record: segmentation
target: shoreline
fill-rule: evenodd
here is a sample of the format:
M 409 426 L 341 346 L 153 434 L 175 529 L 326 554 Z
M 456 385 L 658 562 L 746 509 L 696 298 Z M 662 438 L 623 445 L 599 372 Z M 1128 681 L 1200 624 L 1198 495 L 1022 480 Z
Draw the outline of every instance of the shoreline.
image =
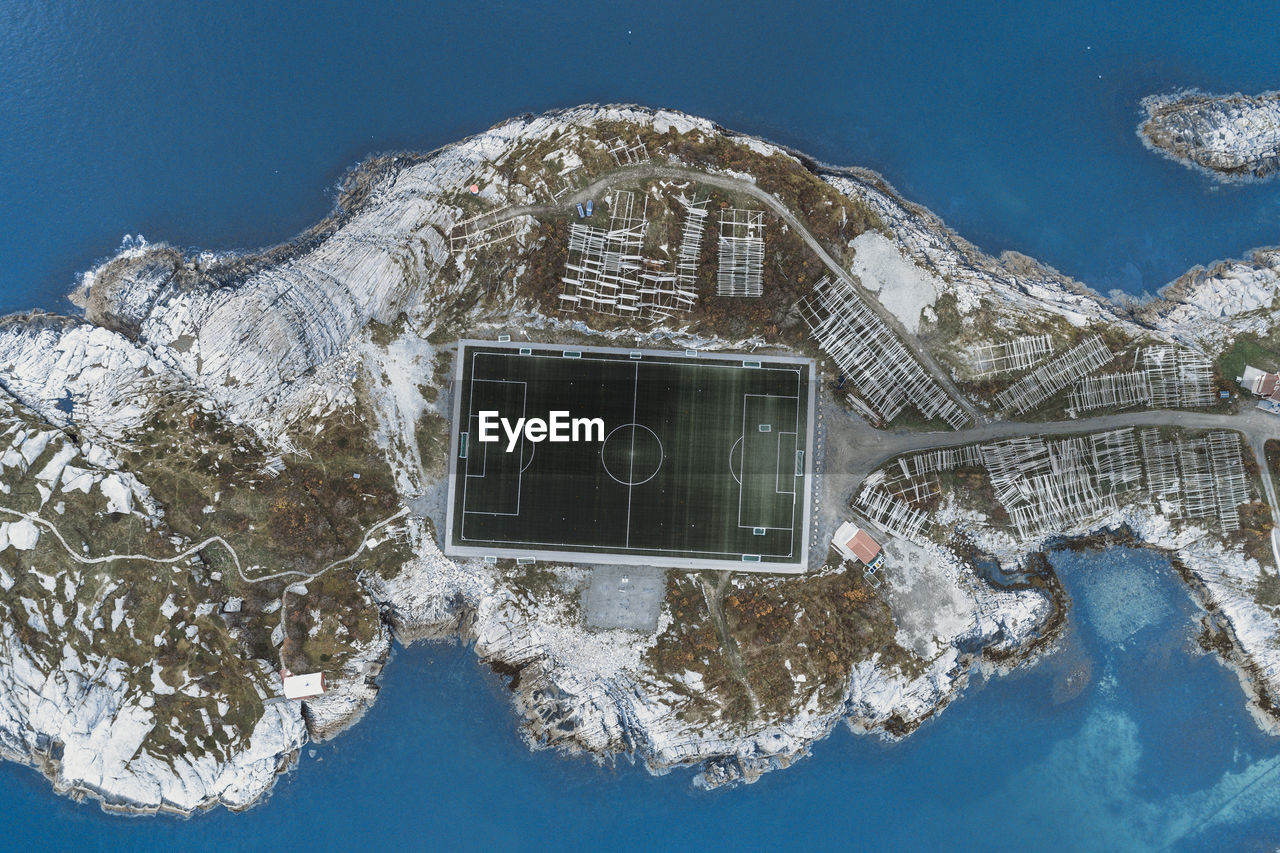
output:
M 1238 91 L 1227 94 L 1210 94 L 1195 87 L 1144 96 L 1139 105 L 1146 115 L 1135 131 L 1148 150 L 1225 185 L 1263 183 L 1275 178 L 1280 171 L 1280 156 L 1274 147 L 1274 130 L 1269 143 L 1265 134 L 1272 122 L 1266 111 L 1274 113 L 1280 98 L 1280 92 L 1271 89 L 1250 96 Z M 1263 113 L 1261 127 L 1249 114 Z
M 141 235 L 132 235 L 144 245 L 126 248 L 90 261 L 86 268 L 73 274 L 73 286 L 60 297 L 80 309 L 79 316 L 84 317 L 92 280 L 115 262 L 142 256 L 149 251 L 169 250 L 181 256 L 182 266 L 225 277 L 221 286 L 233 287 L 263 267 L 284 262 L 305 252 L 340 227 L 374 183 L 393 174 L 389 169 L 425 162 L 462 144 L 481 138 L 495 129 L 532 113 L 499 121 L 488 128 L 426 152 L 404 150 L 373 153 L 348 166 L 334 189 L 334 204 L 321 220 L 289 239 L 253 248 L 231 248 L 213 251 L 196 247 L 181 248 L 165 241 L 149 242 Z M 1224 255 L 1198 262 L 1152 292 L 1114 296 L 1105 294 L 1083 280 L 1055 268 L 1020 250 L 1006 249 L 997 256 L 970 242 L 928 207 L 905 198 L 881 172 L 853 164 L 838 165 L 819 160 L 798 149 L 761 136 L 734 131 L 713 121 L 714 128 L 727 136 L 752 140 L 786 153 L 819 178 L 843 178 L 870 184 L 908 208 L 931 219 L 951 240 L 979 254 L 997 259 L 1025 257 L 1059 277 L 1063 284 L 1089 298 L 1129 314 L 1179 302 L 1169 297 L 1177 294 L 1177 284 L 1196 271 L 1211 270 L 1224 264 L 1245 263 L 1255 253 L 1280 249 L 1280 243 L 1254 246 L 1240 256 Z M 1134 132 L 1153 153 L 1202 172 L 1208 177 L 1229 182 L 1262 183 L 1271 178 L 1227 177 L 1181 158 L 1149 142 L 1140 125 Z M 544 117 L 591 109 L 616 109 L 654 112 L 660 109 L 633 103 L 589 103 L 535 114 Z M 1190 88 L 1178 92 L 1147 96 L 1142 102 L 1171 100 L 1182 94 L 1215 97 Z M 58 315 L 57 310 L 35 307 L 0 316 L 0 320 L 42 313 Z
M 643 642 L 631 635 L 594 635 L 559 623 L 567 609 L 540 601 L 525 604 L 509 578 L 476 566 L 455 564 L 436 553 L 429 524 L 418 522 L 405 527 L 416 560 L 392 578 L 365 577 L 364 590 L 377 607 L 379 623 L 401 640 L 470 638 L 478 662 L 514 671 L 518 681 L 514 703 L 535 748 L 586 753 L 608 761 L 622 754 L 658 774 L 676 766 L 701 766 L 698 784 L 748 783 L 768 770 L 789 765 L 830 734 L 840 720 L 897 740 L 949 706 L 984 662 L 997 669 L 1025 665 L 1050 650 L 1061 629 L 1063 603 L 1055 604 L 1056 615 L 1043 613 L 1039 594 L 1001 598 L 998 590 L 963 588 L 969 581 L 964 561 L 951 561 L 937 549 L 920 552 L 939 562 L 922 584 L 950 584 L 958 590 L 954 610 L 964 616 L 993 611 L 1014 627 L 956 628 L 933 658 L 919 655 L 921 671 L 892 670 L 878 655 L 855 663 L 833 708 L 781 719 L 758 716 L 737 734 L 719 723 L 700 727 L 680 718 L 678 695 L 655 683 L 636 683 L 646 674 Z M 166 246 L 147 246 L 94 270 L 84 319 L 49 316 L 48 326 L 116 326 L 135 345 L 172 361 L 157 364 L 197 386 L 207 377 L 199 357 L 181 368 L 188 351 L 175 346 L 189 328 L 201 332 L 203 315 L 195 309 L 175 321 L 162 313 L 173 301 L 236 297 L 259 274 L 302 259 L 372 207 L 371 198 L 414 166 L 428 166 L 470 145 L 510 132 L 516 140 L 534 122 L 553 127 L 584 115 L 646 128 L 683 121 L 702 132 L 703 121 L 677 113 L 607 106 L 573 108 L 524 121 L 514 119 L 428 155 L 369 159 L 356 168 L 355 191 L 338 202 L 333 214 L 295 239 L 257 254 L 220 260 L 207 267 Z M 896 216 L 880 226 L 910 259 L 956 277 L 950 286 L 984 288 L 987 295 L 1017 294 L 1021 303 L 1054 314 L 1164 333 L 1105 297 L 1049 267 L 1012 252 L 993 259 L 952 231 L 933 213 L 900 197 L 878 174 L 848 168 L 840 175 L 809 171 L 820 183 L 851 200 L 870 200 Z M 331 350 L 310 351 L 277 386 L 253 386 L 243 393 L 227 382 L 217 386 L 211 410 L 236 416 L 263 432 L 280 430 L 275 409 L 304 411 L 333 376 L 355 376 L 363 363 L 387 368 L 390 351 L 419 332 L 392 332 L 377 354 L 367 324 L 401 306 L 403 294 L 392 287 L 361 303 L 352 295 L 354 332 L 345 341 L 329 328 Z M 394 438 L 409 434 L 425 407 L 389 410 L 373 406 L 377 429 Z M 379 669 L 368 695 L 350 697 L 351 712 L 332 721 L 331 736 L 355 723 L 374 698 L 392 652 L 373 654 Z M 398 376 L 419 376 L 436 361 L 436 345 L 426 348 L 382 375 L 391 395 Z M 405 442 L 393 469 L 401 495 L 412 493 L 419 453 Z M 435 198 L 438 205 L 425 219 L 432 238 L 462 215 Z M 783 149 L 709 124 L 720 141 L 772 153 Z M 641 703 L 619 699 L 626 686 L 661 707 L 653 718 L 637 718 Z M 616 656 L 604 667 L 580 657 L 585 642 Z M 435 327 L 434 302 L 412 305 L 427 329 Z M 141 329 L 160 312 L 172 341 Z M 534 311 L 533 315 L 552 332 L 570 325 Z M 39 316 L 29 314 L 6 317 L 0 331 Z M 877 694 L 886 684 L 907 696 L 903 699 Z M 469 283 L 462 263 L 462 280 L 448 285 L 461 294 Z M 610 334 L 583 324 L 582 333 L 597 337 Z M 562 587 L 576 570 L 565 570 L 554 581 Z M 139 261 L 159 258 L 157 269 L 147 271 Z M 960 651 L 960 643 L 978 645 L 977 655 Z M 735 174 L 721 166 L 708 174 Z M 824 476 L 839 477 L 835 465 Z

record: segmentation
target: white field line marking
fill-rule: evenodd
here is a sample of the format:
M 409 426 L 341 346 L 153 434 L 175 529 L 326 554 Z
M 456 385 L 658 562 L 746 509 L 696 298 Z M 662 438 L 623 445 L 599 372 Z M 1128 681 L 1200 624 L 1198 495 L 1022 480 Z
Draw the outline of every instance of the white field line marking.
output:
M 523 474 L 528 465 L 520 468 L 518 474 L 516 512 L 498 512 L 471 510 L 466 509 L 469 481 L 464 477 L 462 501 L 462 522 L 459 536 L 462 541 L 484 541 L 468 539 L 465 533 L 466 516 L 471 515 L 500 516 L 519 516 L 521 512 L 522 488 Z M 476 359 L 488 353 L 477 353 L 472 365 L 471 391 L 474 395 L 474 382 L 483 382 L 518 385 L 522 385 L 522 421 L 527 415 L 527 381 L 504 379 L 478 379 L 474 377 Z M 481 479 L 487 476 L 487 457 L 489 442 L 476 442 L 485 446 L 484 467 L 482 474 L 478 476 L 467 473 L 465 477 Z M 478 419 L 478 415 L 473 413 L 475 406 L 474 396 L 468 398 L 468 432 L 473 419 Z M 526 440 L 522 431 L 520 438 L 520 459 L 522 459 Z
M 675 355 L 646 358 L 638 362 L 623 357 L 625 351 L 590 356 L 591 348 L 583 348 L 580 360 L 615 364 L 630 361 L 636 366 L 636 377 L 634 382 L 632 426 L 637 412 L 638 370 L 643 363 L 686 368 L 714 368 L 740 371 L 757 370 L 794 373 L 797 393 L 793 394 L 744 394 L 744 434 L 746 396 L 764 397 L 796 400 L 795 419 L 797 430 L 801 414 L 798 403 L 803 391 L 802 367 L 789 364 L 748 369 L 735 359 L 704 360 L 695 362 L 688 356 Z M 509 551 L 518 546 L 541 546 L 564 549 L 574 553 L 607 553 L 617 550 L 609 546 L 582 546 L 557 542 L 545 542 L 536 540 L 494 539 L 469 539 L 463 534 L 459 540 L 489 545 L 498 550 Z M 564 348 L 560 346 L 536 347 L 530 354 L 504 350 L 476 352 L 476 356 L 499 357 L 512 359 L 531 358 L 561 359 Z M 639 550 L 646 552 L 700 554 L 731 556 L 741 552 L 675 548 L 647 547 Z M 785 559 L 793 556 L 795 540 L 794 517 L 799 497 L 792 492 L 792 528 L 765 528 L 774 531 L 789 531 L 790 543 L 786 554 L 761 554 Z M 628 484 L 627 534 L 623 550 L 630 550 L 630 524 L 633 484 Z M 742 483 L 738 477 L 734 477 L 739 487 L 739 525 L 740 529 L 754 529 L 755 525 L 741 525 Z M 464 482 L 463 499 L 464 515 L 471 514 L 497 514 L 465 510 L 466 486 Z M 521 380 L 474 380 L 474 368 L 471 381 L 517 382 Z M 623 483 L 611 475 L 605 467 L 606 473 L 616 482 Z M 631 465 L 634 466 L 634 449 L 633 445 Z M 601 461 L 603 466 L 603 449 L 602 444 Z M 635 479 L 632 473 L 627 480 Z M 634 430 L 631 441 L 634 445 Z M 729 469 L 732 476 L 732 461 Z
M 745 469 L 746 461 L 745 436 L 747 432 L 747 406 L 749 398 L 788 399 L 795 400 L 797 412 L 796 417 L 798 424 L 799 397 L 791 395 L 743 393 L 743 418 L 741 439 L 743 448 L 740 466 L 739 493 L 737 526 L 741 529 L 753 529 L 759 525 L 742 523 L 742 505 L 745 488 L 744 480 L 746 479 Z M 799 375 L 797 371 L 797 388 L 799 388 Z M 793 526 L 794 524 L 794 497 L 793 499 Z M 776 468 L 775 470 L 775 495 L 776 491 Z M 784 528 L 769 528 L 765 529 L 786 529 Z
M 759 368 L 746 368 L 736 359 L 706 359 L 698 360 L 689 356 L 675 356 L 663 357 L 646 357 L 637 363 L 688 367 L 701 367 L 736 370 L 791 372 L 800 375 L 800 367 L 792 365 L 780 366 L 767 366 Z M 560 348 L 554 348 L 550 351 L 536 350 L 532 353 L 522 355 L 515 352 L 483 352 L 476 355 L 512 358 L 541 358 L 560 359 Z M 631 360 L 622 356 L 624 351 L 620 351 L 617 357 L 595 357 L 584 355 L 578 360 L 583 361 L 616 363 L 620 362 L 625 363 Z
M 630 466 L 628 478 L 628 501 L 627 510 L 625 548 L 630 548 L 630 525 L 632 502 L 632 494 L 634 487 L 634 452 L 635 428 L 638 399 L 638 375 L 640 363 L 636 362 L 633 383 L 633 411 L 632 416 Z

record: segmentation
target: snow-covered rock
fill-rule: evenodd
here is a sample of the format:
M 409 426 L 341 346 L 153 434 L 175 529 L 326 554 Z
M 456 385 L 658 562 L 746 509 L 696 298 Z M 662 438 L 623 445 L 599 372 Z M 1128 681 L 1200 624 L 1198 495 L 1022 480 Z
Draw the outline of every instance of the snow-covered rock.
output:
M 107 807 L 136 811 L 172 811 L 187 813 L 219 803 L 235 809 L 251 805 L 293 761 L 307 734 L 297 707 L 291 704 L 268 705 L 243 747 L 226 760 L 208 754 L 171 757 L 156 756 L 140 748 L 147 734 L 160 723 L 149 708 L 148 698 L 130 687 L 128 666 L 116 660 L 86 661 L 71 652 L 50 669 L 28 656 L 10 624 L 0 625 L 0 756 L 37 765 L 61 792 L 99 797 Z
M 0 443 L 0 482 L 39 467 L 42 503 L 58 489 L 100 501 L 102 512 L 163 518 L 145 483 L 121 469 L 116 453 L 146 424 L 157 403 L 177 398 L 288 449 L 287 424 L 307 423 L 354 401 L 357 379 L 376 411 L 371 429 L 388 457 L 400 492 L 431 501 L 414 433 L 418 419 L 434 407 L 420 391 L 441 354 L 423 335 L 400 334 L 388 345 L 373 345 L 364 331 L 370 320 L 393 324 L 402 312 L 427 324 L 440 305 L 479 299 L 465 259 L 450 255 L 447 235 L 466 214 L 453 195 L 475 181 L 490 204 L 546 201 L 505 180 L 501 165 L 517 152 L 599 123 L 710 137 L 721 134 L 765 157 L 792 157 L 766 141 L 733 136 L 699 117 L 627 107 L 586 107 L 513 120 L 428 156 L 384 158 L 357 170 L 335 215 L 290 244 L 253 257 L 189 258 L 170 248 L 137 244 L 85 277 L 86 321 L 35 315 L 0 322 L 0 387 L 50 427 L 22 426 Z M 1035 642 L 1054 604 L 1039 590 L 999 591 L 980 581 L 945 548 L 893 542 L 901 569 L 886 576 L 885 598 L 893 612 L 898 643 L 918 657 L 920 668 L 908 675 L 877 655 L 852 664 L 839 702 L 823 704 L 795 671 L 796 701 L 784 716 L 733 725 L 686 719 L 680 692 L 706 686 L 688 672 L 656 673 L 646 661 L 657 635 L 585 629 L 574 604 L 583 571 L 554 566 L 559 589 L 531 602 L 492 566 L 442 555 L 426 520 L 405 521 L 412 556 L 397 575 L 361 575 L 360 582 L 401 640 L 464 637 L 484 659 L 521 673 L 515 700 L 534 743 L 602 755 L 634 755 L 657 773 L 682 764 L 700 764 L 703 785 L 730 783 L 790 764 L 843 720 L 859 731 L 901 731 L 938 712 L 965 687 L 977 648 L 1017 654 Z M 136 630 L 123 593 L 106 583 L 92 613 L 42 607 L 33 600 L 0 627 L 0 749 L 7 758 L 39 764 L 61 790 L 86 792 L 121 807 L 188 811 L 220 802 L 238 808 L 260 799 L 309 735 L 325 736 L 350 723 L 377 696 L 375 679 L 391 645 L 385 629 L 331 679 L 331 691 L 302 705 L 273 701 L 225 755 L 154 756 L 138 748 L 156 725 L 157 697 L 198 694 L 200 687 L 150 671 L 136 688 L 117 659 L 89 660 L 72 650 L 40 662 L 19 639 L 19 631 Z M 885 230 L 854 240 L 855 272 L 910 329 L 945 295 L 969 312 L 992 301 L 1004 310 L 1115 326 L 1135 336 L 1178 338 L 1204 346 L 1269 320 L 1278 275 L 1269 253 L 1209 271 L 1136 314 L 1025 256 L 987 257 L 868 171 L 821 172 L 828 185 L 876 212 Z M 1251 568 L 1180 539 L 1170 543 L 1191 566 L 1227 565 L 1228 585 L 1203 575 L 1246 651 L 1265 672 L 1280 664 L 1262 641 L 1266 626 L 1246 599 Z M 24 517 L 0 519 L 0 545 L 31 550 L 47 532 Z M 189 640 L 199 637 L 182 619 L 209 618 L 213 611 L 168 599 L 164 612 Z M 264 699 L 278 690 L 278 676 L 263 669 L 256 682 Z M 1013 557 L 1038 544 L 993 541 L 985 544 Z M 229 621 L 245 617 L 238 596 L 219 608 Z M 562 167 L 572 170 L 582 154 L 564 142 Z M 81 458 L 50 447 L 73 436 Z M 27 581 L 0 572 L 0 589 Z M 1144 538 L 1166 547 L 1160 531 L 1144 528 Z M 158 649 L 164 636 L 133 638 Z M 1140 529 L 1144 518 L 1115 519 Z
M 1280 168 L 1280 93 L 1269 92 L 1256 96 L 1237 94 L 1215 96 L 1193 91 L 1186 91 L 1168 95 L 1149 96 L 1141 101 L 1148 117 L 1138 132 L 1148 145 L 1174 159 L 1199 168 L 1222 180 L 1269 177 Z

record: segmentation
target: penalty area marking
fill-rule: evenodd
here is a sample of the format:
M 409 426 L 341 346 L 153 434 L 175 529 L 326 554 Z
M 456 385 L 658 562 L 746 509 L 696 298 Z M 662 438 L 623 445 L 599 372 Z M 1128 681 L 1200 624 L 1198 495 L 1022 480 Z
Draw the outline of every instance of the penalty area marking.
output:
M 729 358 L 718 359 L 714 357 L 699 360 L 698 369 L 721 373 L 758 373 L 770 374 L 784 371 L 793 375 L 797 393 L 787 393 L 787 380 L 750 388 L 750 392 L 741 395 L 740 416 L 757 412 L 749 422 L 742 423 L 738 435 L 723 436 L 732 442 L 726 460 L 734 487 L 717 487 L 728 505 L 728 517 L 732 519 L 733 503 L 738 505 L 738 527 L 751 538 L 769 536 L 771 545 L 762 550 L 771 557 L 788 558 L 794 553 L 797 537 L 794 527 L 777 526 L 789 516 L 793 520 L 800 507 L 800 483 L 804 478 L 806 458 L 804 450 L 796 447 L 800 437 L 798 428 L 805 411 L 799 404 L 802 398 L 800 391 L 805 381 L 805 367 L 778 366 L 762 361 L 750 361 L 739 356 L 736 364 Z M 639 374 L 651 366 L 692 367 L 691 360 L 698 356 L 669 352 L 654 353 L 622 350 L 595 350 L 583 347 L 571 350 L 561 346 L 531 347 L 527 345 L 518 348 L 524 358 L 566 360 L 570 363 L 630 361 L 633 366 L 633 416 L 629 422 L 611 428 L 603 440 L 598 455 L 602 469 L 611 482 L 627 488 L 625 540 L 613 548 L 631 550 L 630 525 L 637 501 L 641 501 L 648 520 L 650 504 L 663 501 L 652 486 L 636 498 L 634 488 L 655 481 L 658 475 L 667 472 L 665 442 L 654 429 L 639 421 L 638 415 L 644 416 L 638 406 Z M 495 472 L 487 453 L 488 447 L 476 448 L 476 425 L 474 418 L 478 402 L 472 393 L 470 404 L 463 404 L 462 429 L 454 434 L 456 443 L 465 443 L 465 454 L 457 462 L 464 476 L 457 479 L 462 492 L 456 502 L 451 499 L 453 511 L 460 510 L 463 522 L 472 517 L 478 525 L 481 516 L 522 515 L 526 510 L 523 494 L 523 473 L 533 473 L 532 462 L 536 460 L 536 447 L 522 435 L 525 457 L 514 465 L 505 460 L 501 470 Z M 508 360 L 516 357 L 516 352 L 484 351 L 474 353 L 474 359 L 464 356 L 465 365 L 460 358 L 459 377 L 468 381 L 466 386 L 479 394 L 482 387 L 497 388 L 514 385 L 526 386 L 507 394 L 495 394 L 518 406 L 522 401 L 527 405 L 532 402 L 526 395 L 533 383 L 512 378 L 511 372 L 504 378 L 491 379 L 479 377 L 481 363 L 494 359 Z M 719 541 L 708 541 L 704 544 L 700 541 L 681 542 L 685 547 L 663 547 L 656 542 L 652 545 L 636 545 L 649 554 L 683 554 L 696 561 L 703 554 L 737 558 L 745 561 L 762 560 L 761 548 L 733 541 L 726 550 Z M 582 549 L 582 553 L 604 553 L 605 545 L 579 544 L 574 536 L 554 536 L 538 535 L 526 523 L 527 530 L 515 531 L 524 535 L 517 539 L 504 536 L 471 540 L 486 546 L 510 550 L 512 546 Z M 490 503 L 486 495 L 496 486 L 495 475 L 504 480 L 515 470 L 513 487 L 504 499 L 482 510 L 474 504 Z M 714 422 L 698 417 L 697 429 L 723 429 L 725 417 Z M 752 437 L 751 476 L 746 476 L 746 437 Z M 677 384 L 704 380 L 682 378 L 683 374 L 673 373 L 667 380 Z M 451 528 L 461 544 L 467 542 L 468 536 L 455 524 L 451 523 Z M 621 518 L 615 517 L 607 539 L 614 541 Z M 545 473 L 546 455 L 537 476 L 559 476 Z M 703 523 L 696 523 L 698 537 L 705 540 L 708 536 L 702 533 Z M 767 455 L 775 455 L 773 470 L 768 470 Z M 710 506 L 703 510 L 693 509 L 694 517 L 699 511 L 720 512 Z M 774 542 L 775 531 L 783 533 L 782 542 Z M 616 400 L 616 409 L 624 409 L 624 400 Z M 644 527 L 646 543 L 651 537 L 649 527 Z M 678 424 L 683 429 L 686 422 L 695 423 L 687 417 Z M 675 436 L 683 449 L 684 434 Z M 462 460 L 478 455 L 480 459 L 471 459 L 469 465 Z M 486 391 L 480 395 L 487 399 L 493 392 Z M 752 484 L 750 489 L 743 487 L 748 478 Z M 507 528 L 498 527 L 493 529 L 504 534 Z M 663 544 L 674 545 L 674 541 L 663 540 Z M 612 500 L 619 500 L 622 494 L 618 493 Z M 775 388 L 782 393 L 767 393 Z M 502 369 L 495 366 L 485 372 Z M 625 417 L 624 410 L 615 413 Z M 589 476 L 589 468 L 581 474 Z M 748 504 L 756 507 L 748 512 Z M 489 551 L 483 556 L 491 556 L 494 552 Z M 622 458 L 624 453 L 628 457 L 625 463 Z M 677 520 L 676 533 L 681 529 Z M 533 512 L 537 508 L 531 506 L 528 511 Z M 731 489 L 737 492 L 736 501 Z M 646 407 L 651 404 L 647 396 Z M 732 411 L 732 402 L 727 408 Z M 776 521 L 768 520 L 780 516 Z M 757 538 L 759 545 L 765 544 Z M 749 430 L 753 435 L 745 435 Z M 754 433 L 774 433 L 769 435 Z

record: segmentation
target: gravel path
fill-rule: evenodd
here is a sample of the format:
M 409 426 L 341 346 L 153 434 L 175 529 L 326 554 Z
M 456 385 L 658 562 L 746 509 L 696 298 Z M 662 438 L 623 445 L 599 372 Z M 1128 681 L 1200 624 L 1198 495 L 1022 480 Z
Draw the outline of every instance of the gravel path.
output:
M 944 390 L 973 417 L 975 426 L 958 431 L 942 432 L 883 431 L 874 429 L 854 415 L 842 414 L 842 406 L 823 405 L 826 436 L 816 537 L 829 536 L 857 486 L 881 464 L 901 454 L 1027 435 L 1085 433 L 1127 427 L 1175 426 L 1198 429 L 1225 429 L 1241 433 L 1257 458 L 1273 519 L 1272 545 L 1277 564 L 1280 568 L 1280 518 L 1274 485 L 1268 473 L 1263 446 L 1267 439 L 1280 437 L 1280 418 L 1252 407 L 1231 415 L 1183 411 L 1149 410 L 1046 423 L 1027 423 L 990 420 L 965 396 L 917 338 L 911 334 L 831 256 L 811 232 L 786 205 L 751 181 L 677 166 L 642 164 L 610 171 L 557 203 L 504 208 L 476 221 L 476 229 L 523 216 L 537 216 L 560 211 L 600 194 L 611 185 L 643 179 L 687 180 L 746 194 L 762 202 L 799 234 L 832 274 L 855 286 L 868 305 L 891 328 Z
M 982 416 L 974 405 L 955 385 L 948 373 L 941 368 L 933 357 L 872 294 L 868 293 L 827 251 L 806 226 L 783 202 L 753 182 L 731 176 L 708 173 L 690 168 L 651 164 L 642 164 L 616 170 L 598 178 L 561 201 L 553 204 L 519 206 L 505 208 L 475 220 L 472 227 L 478 230 L 523 216 L 537 216 L 560 211 L 598 195 L 609 186 L 629 181 L 651 179 L 687 180 L 748 195 L 762 202 L 799 235 L 833 275 L 855 287 L 866 303 L 897 336 L 952 399 L 976 421 L 980 421 Z

